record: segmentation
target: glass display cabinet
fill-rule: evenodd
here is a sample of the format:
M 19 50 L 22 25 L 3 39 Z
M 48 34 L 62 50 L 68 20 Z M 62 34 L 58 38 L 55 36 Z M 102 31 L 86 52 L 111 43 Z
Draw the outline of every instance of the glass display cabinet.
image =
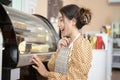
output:
M 33 64 L 31 60 L 33 56 L 34 55 L 38 55 L 41 59 L 42 61 L 46 61 L 49 59 L 50 55 L 54 53 L 57 47 L 58 46 L 56 46 L 59 39 L 59 38 L 55 30 L 49 21 L 44 17 L 40 15 L 34 14 L 36 15 L 32 15 L 21 12 L 17 10 L 11 9 L 13 8 L 7 7 L 5 6 L 0 4 L 0 28 L 2 33 L 3 39 L 3 46 L 4 50 L 2 52 L 3 56 L 2 57 L 2 66 L 3 70 L 2 75 L 2 80 L 15 80 L 11 78 L 7 79 L 5 79 L 6 77 L 6 72 L 10 72 L 11 69 L 19 68 L 25 66 L 27 66 Z

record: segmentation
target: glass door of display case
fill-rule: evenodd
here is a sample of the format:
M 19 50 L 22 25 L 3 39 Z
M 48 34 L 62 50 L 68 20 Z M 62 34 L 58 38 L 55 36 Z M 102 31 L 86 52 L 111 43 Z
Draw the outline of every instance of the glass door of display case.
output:
M 19 69 L 17 68 L 20 68 L 20 73 L 20 77 L 24 77 L 22 75 L 29 77 L 30 79 L 26 78 L 25 80 L 35 80 L 34 78 L 32 79 L 32 77 L 30 78 L 31 74 L 32 76 L 36 75 L 34 73 L 36 71 L 32 70 L 31 67 L 32 63 L 33 64 L 31 60 L 32 60 L 33 55 L 38 55 L 41 59 L 44 62 L 48 61 L 50 57 L 53 53 L 55 53 L 57 47 L 57 43 L 59 39 L 58 35 L 50 22 L 44 17 L 40 15 L 33 15 L 27 14 L 25 13 L 0 4 L 0 28 L 3 35 L 3 45 L 4 49 L 2 54 L 3 54 L 2 58 L 3 58 L 2 62 L 3 66 L 2 74 L 3 80 L 10 80 L 11 75 L 14 75 L 10 72 L 13 71 L 18 72 L 19 74 Z M 21 79 L 19 80 L 23 80 L 25 79 Z M 8 77 L 5 76 L 7 75 Z M 23 74 L 22 72 L 23 70 Z M 33 71 L 33 74 L 32 72 Z

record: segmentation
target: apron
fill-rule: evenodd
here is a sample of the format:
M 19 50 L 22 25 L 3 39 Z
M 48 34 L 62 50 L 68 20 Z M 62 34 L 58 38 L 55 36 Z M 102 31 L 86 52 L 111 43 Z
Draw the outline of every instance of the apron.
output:
M 71 56 L 71 51 L 73 46 L 73 42 L 79 37 L 80 33 L 79 33 L 71 43 L 69 46 L 70 47 L 65 47 L 63 46 L 58 53 L 58 54 L 55 61 L 55 70 L 54 71 L 59 73 L 66 74 L 68 70 L 68 62 L 70 61 L 69 57 Z

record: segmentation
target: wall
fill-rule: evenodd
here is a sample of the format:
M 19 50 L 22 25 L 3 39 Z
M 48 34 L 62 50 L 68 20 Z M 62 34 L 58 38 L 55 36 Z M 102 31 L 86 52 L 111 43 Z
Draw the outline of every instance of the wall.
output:
M 45 17 L 47 17 L 47 10 L 48 0 L 37 0 L 36 13 L 36 14 L 40 14 L 44 16 Z M 78 0 L 63 0 L 63 5 L 65 5 L 73 3 L 77 3 Z
M 78 0 L 63 0 L 63 5 L 72 4 L 77 4 Z
M 86 25 L 83 29 L 83 32 L 94 31 L 95 31 L 99 32 L 102 26 L 105 25 L 111 25 L 111 22 L 116 20 L 119 19 L 120 19 L 120 4 L 110 4 L 109 5 L 108 0 L 63 0 L 63 5 L 72 4 L 70 3 L 75 4 L 76 4 L 80 6 L 83 6 L 87 8 L 91 9 L 92 13 L 92 18 L 91 22 L 87 27 Z M 38 2 L 37 1 L 37 6 L 36 13 L 40 14 L 46 17 L 47 17 L 47 0 L 37 0 Z
M 39 14 L 45 17 L 47 17 L 47 10 L 48 0 L 37 0 L 36 13 L 37 14 Z
M 36 14 L 39 14 L 47 18 L 47 9 L 48 1 L 46 0 L 37 0 Z M 76 4 L 78 0 L 63 0 L 63 5 L 71 4 L 72 3 Z M 56 31 L 58 32 L 59 31 L 56 23 L 53 24 L 53 25 Z M 43 3 L 44 3 L 44 4 L 43 5 Z
M 80 6 L 83 6 L 88 8 L 91 9 L 92 13 L 92 20 L 90 26 L 87 26 L 84 28 L 83 29 L 84 32 L 91 31 L 100 31 L 100 28 L 104 25 L 111 25 L 111 22 L 116 21 L 118 19 L 120 19 L 120 4 L 110 4 L 109 5 L 108 0 L 78 0 L 77 4 Z

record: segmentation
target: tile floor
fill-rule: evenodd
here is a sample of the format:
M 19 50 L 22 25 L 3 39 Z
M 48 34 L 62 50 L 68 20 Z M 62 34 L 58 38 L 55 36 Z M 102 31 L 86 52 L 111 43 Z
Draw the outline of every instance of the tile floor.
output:
M 120 80 L 120 69 L 114 69 L 116 68 L 112 69 L 112 80 Z

